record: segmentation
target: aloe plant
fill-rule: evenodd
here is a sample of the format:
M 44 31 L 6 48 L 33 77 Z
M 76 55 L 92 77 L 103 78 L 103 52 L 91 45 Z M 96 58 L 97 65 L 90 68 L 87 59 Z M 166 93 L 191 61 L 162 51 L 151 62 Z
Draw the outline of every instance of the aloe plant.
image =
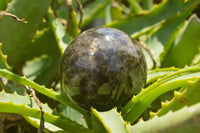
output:
M 100 133 L 105 132 L 118 133 L 135 133 L 139 132 L 150 133 L 158 132 L 175 133 L 179 132 L 183 133 L 194 132 L 200 130 L 199 122 L 200 110 L 200 54 L 199 50 L 200 46 L 200 21 L 198 16 L 200 0 L 164 0 L 160 2 L 156 2 L 152 0 L 129 0 L 123 2 L 108 0 L 97 0 L 93 1 L 87 0 L 80 0 L 79 5 L 76 1 L 72 1 L 72 11 L 69 12 L 69 5 L 67 5 L 65 0 L 54 1 L 50 0 L 38 0 L 31 2 L 28 0 L 14 0 L 10 1 L 6 0 L 1 0 L 0 3 L 0 104 L 0 114 L 9 113 L 20 114 L 28 123 L 36 128 L 41 128 L 41 124 L 44 124 L 44 132 L 67 132 Z M 100 112 L 93 108 L 89 111 L 84 110 L 75 104 L 64 94 L 60 90 L 59 70 L 60 62 L 63 52 L 70 42 L 82 31 L 90 27 L 94 27 L 93 24 L 100 25 L 95 23 L 96 21 L 101 22 L 101 26 L 115 28 L 122 30 L 140 43 L 145 43 L 156 62 L 156 68 L 154 68 L 152 59 L 147 51 L 141 47 L 145 56 L 148 70 L 146 84 L 140 93 L 132 98 L 125 106 L 120 109 L 114 108 L 108 111 Z M 20 21 L 11 15 L 6 15 L 5 12 L 12 14 L 22 20 Z M 71 23 L 71 28 L 67 27 L 66 20 Z M 36 97 L 29 94 L 36 90 Z M 67 15 L 70 15 L 71 19 L 67 19 Z M 78 24 L 80 19 L 82 19 L 82 23 Z M 39 99 L 40 105 L 35 98 Z M 83 17 L 80 13 L 83 12 Z

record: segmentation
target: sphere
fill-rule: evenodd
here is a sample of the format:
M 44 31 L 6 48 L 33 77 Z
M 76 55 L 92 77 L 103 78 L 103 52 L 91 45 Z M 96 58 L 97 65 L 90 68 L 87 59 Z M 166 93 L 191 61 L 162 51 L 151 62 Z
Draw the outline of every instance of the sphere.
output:
M 60 72 L 61 82 L 63 93 L 66 93 L 71 100 L 79 106 L 86 110 L 90 110 L 91 106 L 99 111 L 106 111 L 116 107 L 120 108 L 124 106 L 133 96 L 138 94 L 141 90 L 141 88 L 145 85 L 146 81 L 147 74 L 146 69 L 146 64 L 144 56 L 141 50 L 137 44 L 125 33 L 119 30 L 112 28 L 94 28 L 86 31 L 82 33 L 78 36 L 69 44 L 64 53 L 61 61 Z

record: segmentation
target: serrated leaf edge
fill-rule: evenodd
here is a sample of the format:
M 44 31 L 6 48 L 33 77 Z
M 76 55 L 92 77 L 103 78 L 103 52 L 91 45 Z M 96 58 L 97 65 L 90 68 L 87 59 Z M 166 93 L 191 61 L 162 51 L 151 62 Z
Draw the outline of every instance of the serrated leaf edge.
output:
M 2 61 L 5 61 L 3 62 L 6 68 L 6 69 L 11 70 L 12 70 L 12 67 L 8 65 L 7 60 L 7 55 L 4 55 L 2 51 L 2 43 L 0 43 L 0 57 L 2 57 Z
M 41 111 L 40 113 L 39 107 L 37 108 L 31 108 L 27 107 L 25 103 L 21 104 L 14 104 L 13 99 L 12 101 L 6 102 L 1 102 L 0 100 L 0 104 L 2 108 L 1 107 L 0 112 L 13 113 L 19 114 L 22 115 L 29 116 L 35 118 L 40 119 Z M 62 115 L 58 116 L 52 115 L 49 111 L 45 111 L 47 112 L 44 112 L 45 117 L 45 121 L 46 121 L 58 127 L 67 131 L 69 130 L 74 131 L 68 128 L 69 127 L 78 128 L 83 132 L 93 132 L 92 130 L 88 129 L 87 129 L 81 125 L 80 125 L 74 121 L 70 120 L 70 119 L 63 116 Z M 16 110 L 6 110 L 6 105 L 10 107 L 16 108 L 14 109 Z M 23 108 L 23 111 L 19 111 L 19 108 Z M 28 113 L 30 111 L 33 113 Z M 62 126 L 62 125 L 66 125 L 66 126 Z M 59 120 L 59 123 L 55 123 L 58 122 Z M 70 125 L 67 126 L 67 124 L 68 124 Z

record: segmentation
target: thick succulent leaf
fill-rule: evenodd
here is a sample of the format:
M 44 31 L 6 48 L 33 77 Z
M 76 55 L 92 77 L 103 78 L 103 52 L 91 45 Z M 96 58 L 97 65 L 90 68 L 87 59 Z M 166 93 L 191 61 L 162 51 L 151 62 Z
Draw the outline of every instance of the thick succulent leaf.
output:
M 55 18 L 53 14 L 53 12 L 50 8 L 48 12 L 48 16 L 50 23 L 50 25 L 51 27 L 57 42 L 59 48 L 61 53 L 63 53 L 67 46 L 71 40 L 70 36 L 68 34 L 62 25 L 62 24 L 59 19 Z
M 1 101 L 0 99 L 0 102 L 8 102 L 10 99 L 10 101 L 14 101 L 16 97 L 18 100 L 14 104 L 20 105 L 21 104 L 29 105 L 28 103 L 30 102 L 32 104 L 31 108 L 36 108 L 38 111 L 39 109 L 35 102 L 32 98 L 28 97 L 26 92 L 24 88 L 22 86 L 17 87 L 14 85 L 10 83 L 8 83 L 9 88 L 13 90 L 9 91 L 8 88 L 4 88 L 4 89 L 6 92 L 6 94 L 3 90 L 3 92 L 0 92 L 0 97 L 3 98 L 1 97 L 5 98 Z M 40 124 L 40 119 L 33 118 L 28 116 L 23 116 L 29 123 L 37 128 L 39 128 Z M 45 127 L 46 129 L 44 130 L 52 131 L 54 132 L 58 130 L 59 131 L 63 129 L 59 128 L 56 126 L 50 123 L 46 122 L 45 123 Z M 52 113 L 53 110 L 52 109 L 47 106 L 49 105 L 43 104 L 42 105 L 42 106 L 45 110 L 47 112 Z M 60 115 L 60 114 L 55 111 L 54 110 L 54 115 L 55 113 L 56 112 L 56 114 Z M 7 92 L 11 93 L 13 94 L 8 94 Z M 24 91 L 23 92 L 23 93 L 20 92 Z M 22 96 L 19 96 L 20 95 Z
M 43 55 L 50 55 L 50 56 L 54 54 L 54 53 L 59 51 L 54 35 L 51 29 L 49 28 L 44 28 L 40 30 L 35 31 L 37 32 L 36 33 L 32 39 L 32 41 L 26 48 L 25 52 L 21 58 L 21 60 L 25 61 L 34 59 L 35 58 L 39 57 Z
M 133 12 L 137 14 L 142 12 L 143 11 L 139 4 L 136 0 L 127 0 L 127 1 L 130 5 L 132 9 Z
M 180 91 L 176 91 L 174 92 L 174 96 L 172 100 L 168 102 L 165 103 L 164 101 L 162 104 L 162 108 L 157 112 L 152 114 L 152 116 L 158 115 L 156 116 L 161 116 L 165 114 L 171 110 L 173 111 L 173 112 L 178 110 L 184 107 L 185 106 L 191 106 L 197 103 L 200 103 L 200 81 L 199 79 L 195 81 L 188 81 L 188 83 L 187 87 L 182 88 Z
M 51 29 L 50 28 L 46 28 L 39 31 L 36 32 L 38 33 L 34 36 L 33 40 L 26 49 L 26 51 L 21 60 L 26 61 L 25 66 L 24 66 L 22 71 L 25 73 L 22 73 L 30 79 L 33 80 L 38 83 L 42 85 L 50 86 L 51 83 L 53 78 L 55 78 L 56 74 L 58 74 L 58 70 L 60 62 L 61 54 L 61 53 L 58 47 L 53 33 Z
M 88 128 L 88 126 L 85 119 L 84 120 L 84 116 L 79 112 L 75 110 L 69 106 L 65 105 L 66 104 L 61 104 L 60 109 L 62 113 L 65 117 L 70 118 L 72 120 L 85 127 Z
M 0 103 L 1 109 L 0 107 L 0 112 L 12 113 L 21 114 L 19 115 L 29 116 L 35 118 L 40 119 L 41 113 L 38 106 L 37 105 L 33 99 L 28 96 L 22 96 L 15 94 L 17 93 L 10 94 L 6 93 L 3 91 L 1 92 L 0 93 Z M 46 105 L 47 104 L 42 104 L 42 107 L 44 111 L 45 122 L 46 121 L 58 127 L 67 131 L 75 132 L 79 132 L 79 131 L 87 133 L 90 132 L 94 132 L 91 130 L 87 129 L 80 125 L 76 123 L 71 120 L 66 118 L 54 110 L 53 110 Z
M 52 89 L 47 89 L 47 88 L 36 83 L 27 79 L 27 78 L 19 76 L 20 75 L 15 74 L 4 69 L 0 69 L 0 76 L 8 79 L 20 84 L 25 85 L 23 86 L 28 86 L 41 93 L 42 94 L 43 94 L 51 98 L 60 102 L 68 105 L 77 110 L 85 116 L 83 117 L 89 118 L 89 116 L 88 112 L 85 111 L 73 103 L 69 99 L 68 97 L 62 94 L 60 94 L 56 92 Z
M 124 13 L 123 15 L 123 9 L 119 3 L 115 3 L 118 5 L 116 6 L 111 6 L 111 14 L 112 20 L 119 20 L 123 18 L 125 17 L 123 17 Z M 113 2 L 113 1 L 112 0 L 112 2 Z M 106 24 L 107 24 L 107 23 L 106 22 Z
M 42 55 L 41 57 L 35 58 L 33 60 L 27 61 L 25 67 L 23 69 L 23 73 L 27 78 L 31 80 L 35 80 L 51 63 L 52 62 L 52 58 L 50 58 L 50 57 L 46 55 Z
M 25 91 L 24 86 L 21 86 L 21 85 L 14 82 L 10 80 L 4 79 L 6 78 L 1 78 L 0 81 L 0 85 L 1 89 L 0 90 L 3 90 L 7 93 L 14 93 L 15 92 L 20 95 L 26 95 L 26 89 Z
M 49 87 L 50 85 L 51 87 L 52 80 L 56 79 L 58 75 L 58 71 L 60 64 L 61 53 L 57 53 L 55 52 L 51 57 L 50 55 L 51 60 L 50 60 L 49 64 L 45 64 L 47 65 L 45 69 L 44 68 L 40 68 L 43 69 L 42 73 L 34 80 L 35 82 L 41 85 L 45 85 L 44 84 Z
M 105 20 L 106 25 L 107 23 L 111 23 L 112 22 L 111 9 L 111 2 L 106 6 L 105 11 L 105 19 L 104 17 Z
M 81 25 L 81 27 L 83 27 L 87 25 L 88 24 L 98 16 L 98 14 L 102 12 L 110 2 L 110 0 L 95 0 L 97 1 L 93 2 L 86 7 L 84 8 L 83 21 Z
M 76 12 L 73 10 L 72 9 L 70 16 L 69 14 L 69 19 L 67 23 L 67 29 L 68 33 L 73 37 L 77 37 L 75 36 L 79 35 L 80 32 L 79 25 L 78 21 L 76 17 Z M 69 22 L 71 24 L 68 25 Z M 70 22 L 69 21 L 70 19 Z
M 166 57 L 162 64 L 162 65 L 166 67 L 169 66 L 184 67 L 185 65 L 189 65 L 191 64 L 193 59 L 198 52 L 199 52 L 198 49 L 200 46 L 200 40 L 199 36 L 200 30 L 200 21 L 198 17 L 194 15 L 185 23 L 185 24 L 184 28 L 182 30 L 180 35 L 176 37 L 175 43 L 174 45 L 169 52 Z
M 20 76 L 4 69 L 0 69 L 0 76 L 13 81 L 22 85 L 31 87 L 32 88 L 41 93 L 45 95 L 47 95 L 52 98 L 56 100 L 57 99 L 56 97 L 60 95 L 60 94 L 56 92 L 52 89 L 48 89 L 43 86 L 41 86 L 34 82 L 27 79 L 28 78 L 22 77 Z
M 68 8 L 67 1 L 65 0 L 61 0 L 57 1 L 53 1 L 54 5 L 51 7 L 55 9 L 53 10 L 56 12 L 54 12 L 58 18 L 62 18 L 62 19 L 66 20 L 68 13 Z M 78 8 L 77 10 L 78 7 L 77 6 L 77 1 L 76 0 L 72 0 L 72 4 L 73 10 L 74 8 L 77 12 Z M 82 4 L 84 4 L 83 2 Z
M 7 60 L 7 56 L 3 54 L 1 49 L 2 45 L 2 43 L 0 43 L 0 69 L 4 69 L 11 70 L 11 67 L 8 65 Z
M 173 16 L 191 8 L 194 8 L 198 3 L 199 5 L 200 1 L 198 0 L 194 0 L 186 2 L 183 1 L 185 0 L 167 0 L 169 1 L 165 0 L 162 3 L 157 6 L 154 6 L 154 7 L 150 12 L 142 14 L 143 15 L 134 16 L 136 17 L 131 16 L 126 19 L 121 20 L 119 21 L 115 21 L 111 24 L 105 26 L 111 27 L 115 27 L 123 31 L 124 31 L 130 35 L 134 38 L 141 34 L 145 33 L 145 32 L 150 30 L 156 26 L 156 25 L 160 24 L 165 20 Z
M 95 133 L 99 133 L 108 132 L 105 127 L 104 127 L 102 123 L 99 119 L 100 118 L 95 117 L 97 116 L 93 114 L 95 113 L 91 113 L 92 129 L 93 129 L 97 132 Z
M 199 53 L 196 55 L 195 56 L 193 60 L 192 61 L 191 65 L 196 65 L 200 63 L 200 50 Z
M 143 0 L 142 3 L 142 5 L 143 9 L 148 10 L 152 9 L 153 5 L 153 0 Z
M 194 67 L 182 69 L 166 76 L 158 80 L 146 88 L 142 90 L 142 92 L 138 94 L 139 95 L 133 97 L 131 101 L 122 109 L 122 114 L 124 119 L 131 122 L 131 123 L 138 119 L 140 116 L 151 103 L 157 98 L 161 95 L 172 90 L 182 87 L 187 86 L 189 80 L 195 80 L 200 78 L 200 68 L 199 66 L 195 66 L 197 67 Z
M 128 124 L 122 119 L 124 118 L 122 118 L 120 113 L 118 113 L 116 109 L 113 109 L 109 111 L 103 112 L 98 112 L 97 110 L 93 109 L 92 110 L 92 117 L 96 117 L 92 119 L 96 121 L 92 123 L 93 125 L 94 130 L 95 130 L 100 133 L 105 131 L 111 133 L 128 133 L 130 132 L 128 128 L 127 127 Z
M 106 6 L 105 10 L 104 23 L 107 24 L 112 23 L 113 20 L 118 20 L 124 18 L 123 16 L 124 16 L 123 10 L 120 3 L 116 1 L 110 1 L 108 5 Z M 116 6 L 113 6 L 114 5 Z
M 0 11 L 5 9 L 7 5 L 6 0 L 0 0 Z
M 179 110 L 174 112 L 170 112 L 165 115 L 161 117 L 157 117 L 157 116 L 150 120 L 146 121 L 141 121 L 136 124 L 137 125 L 129 126 L 129 128 L 130 130 L 135 133 L 176 133 L 194 133 L 200 131 L 200 127 L 199 125 L 200 121 L 199 116 L 200 118 L 200 103 L 194 105 L 189 107 L 185 107 Z
M 169 68 L 163 68 L 161 69 L 157 68 L 153 70 L 148 71 L 147 76 L 147 82 L 146 83 L 147 85 L 157 80 L 158 79 L 163 77 L 176 71 L 181 70 L 178 68 L 173 67 Z
M 7 17 L 2 17 L 0 20 L 0 39 L 3 44 L 4 44 L 2 48 L 4 53 L 8 55 L 8 63 L 12 65 L 18 62 L 23 54 L 25 49 L 31 41 L 32 37 L 33 37 L 35 32 L 47 10 L 47 9 L 51 3 L 51 0 L 37 0 L 33 2 L 29 3 L 31 2 L 28 0 L 22 0 L 24 1 L 18 0 L 13 0 L 8 6 L 6 10 L 7 12 L 12 13 L 16 15 L 20 18 L 24 18 L 29 22 L 25 24 L 17 22 L 11 18 Z
M 171 46 L 176 36 L 179 32 L 178 32 L 182 24 L 185 20 L 191 13 L 193 10 L 193 8 L 189 8 L 189 9 L 179 14 L 177 14 L 173 16 L 164 22 L 157 31 L 152 34 L 145 42 L 150 50 L 154 58 L 157 62 L 157 65 L 160 66 L 160 59 L 161 61 L 164 57 L 163 57 L 167 52 Z M 145 56 L 147 60 L 148 69 L 153 67 L 153 63 L 151 59 L 147 59 L 151 57 L 148 55 L 149 56 Z M 167 59 L 168 57 L 168 56 L 166 57 Z
M 49 132 L 58 133 L 70 133 L 66 131 L 61 128 L 58 127 L 46 121 L 45 122 L 45 127 L 44 132 L 48 132 L 47 133 Z M 40 119 L 35 118 L 27 116 L 23 116 L 23 118 L 33 126 L 37 128 L 41 127 L 40 126 Z

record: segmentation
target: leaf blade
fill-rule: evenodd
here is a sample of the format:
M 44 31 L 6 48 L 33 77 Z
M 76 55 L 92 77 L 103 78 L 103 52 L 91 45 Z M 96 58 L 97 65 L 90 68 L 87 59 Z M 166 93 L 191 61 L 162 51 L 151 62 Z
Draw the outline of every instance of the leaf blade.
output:
M 7 56 L 6 56 L 2 53 L 1 46 L 2 48 L 2 43 L 0 43 L 0 69 L 4 69 L 11 70 L 11 67 L 8 65 L 7 60 Z
M 37 0 L 33 2 L 32 1 L 31 5 L 29 0 L 24 0 L 23 2 L 19 0 L 13 0 L 8 6 L 6 10 L 7 12 L 12 13 L 16 15 L 21 18 L 21 17 L 25 18 L 28 22 L 27 24 L 21 23 L 19 23 L 12 19 L 13 18 L 4 17 L 0 19 L 0 39 L 4 45 L 3 45 L 2 49 L 5 54 L 8 55 L 8 62 L 11 66 L 12 65 L 18 62 L 23 54 L 25 49 L 31 41 L 31 39 L 35 33 L 35 32 L 41 21 L 46 12 L 46 11 L 49 6 L 51 2 L 51 0 L 42 0 L 44 1 Z
M 101 11 L 103 11 L 110 2 L 110 0 L 105 0 L 107 1 L 103 0 L 96 0 L 96 1 L 89 5 L 84 9 L 83 21 L 81 25 L 81 27 L 84 27 L 88 24 L 93 20 L 94 20 L 99 13 L 101 13 Z
M 130 132 L 127 127 L 127 123 L 123 120 L 121 116 L 117 111 L 116 109 L 113 109 L 109 111 L 103 112 L 98 112 L 97 110 L 93 109 L 92 110 L 92 114 L 100 121 L 101 121 L 102 126 L 106 129 L 107 132 L 114 133 L 128 133 Z
M 155 133 L 159 132 L 166 133 L 180 133 L 178 132 L 184 133 L 195 132 L 200 130 L 199 124 L 200 120 L 198 119 L 200 115 L 200 103 L 198 103 L 194 105 L 189 107 L 185 107 L 175 112 L 170 112 L 165 115 L 161 117 L 155 117 L 152 119 L 148 121 L 141 121 L 137 123 L 137 124 L 133 126 L 129 126 L 129 128 L 132 132 L 139 133 L 147 133 L 145 132 L 151 133 Z
M 200 21 L 198 17 L 194 15 L 192 15 L 189 20 L 185 25 L 185 28 L 182 29 L 182 34 L 181 34 L 176 38 L 175 43 L 175 44 L 168 53 L 166 58 L 163 60 L 162 65 L 164 67 L 170 66 L 183 67 L 186 65 L 190 65 L 193 59 L 198 52 L 198 49 L 200 45 L 200 40 L 198 36 L 199 36 L 200 28 Z
M 4 108 L 0 108 L 0 112 L 12 113 L 21 114 L 19 115 L 29 116 L 35 118 L 40 119 L 41 113 L 39 110 L 39 108 L 33 99 L 28 96 L 22 96 L 15 94 L 17 93 L 10 94 L 6 93 L 4 91 L 0 92 L 0 106 Z M 86 132 L 84 133 L 91 132 L 91 133 L 94 131 L 85 128 L 74 122 L 64 117 L 60 114 L 54 110 L 50 109 L 47 105 L 42 104 L 43 110 L 44 108 L 44 113 L 45 121 L 49 122 L 58 127 L 67 131 L 69 131 L 74 132 L 72 131 L 79 132 L 77 131 Z
M 131 101 L 127 104 L 125 106 L 122 110 L 122 114 L 124 119 L 131 122 L 131 123 L 138 119 L 140 116 L 151 103 L 159 96 L 171 90 L 173 90 L 180 87 L 187 86 L 187 81 L 190 80 L 195 80 L 200 78 L 200 68 L 199 66 L 195 66 L 197 67 L 194 67 L 182 69 L 178 71 L 168 75 L 162 78 L 151 85 L 149 86 L 136 96 L 133 97 Z
M 174 1 L 175 0 L 170 0 L 166 1 L 166 0 L 159 4 L 159 5 L 154 7 L 150 12 L 137 16 L 131 16 L 125 19 L 123 19 L 119 21 L 115 21 L 111 24 L 105 25 L 108 27 L 114 27 L 119 29 L 127 33 L 133 37 L 134 38 L 138 37 L 142 32 L 142 34 L 150 29 L 154 28 L 157 25 L 161 23 L 162 23 L 162 21 L 167 19 L 174 15 L 174 14 L 178 14 L 178 13 L 190 8 L 194 8 L 200 2 L 197 0 L 190 1 L 186 3 L 184 3 L 184 0 Z M 171 9 L 173 10 L 168 10 Z

